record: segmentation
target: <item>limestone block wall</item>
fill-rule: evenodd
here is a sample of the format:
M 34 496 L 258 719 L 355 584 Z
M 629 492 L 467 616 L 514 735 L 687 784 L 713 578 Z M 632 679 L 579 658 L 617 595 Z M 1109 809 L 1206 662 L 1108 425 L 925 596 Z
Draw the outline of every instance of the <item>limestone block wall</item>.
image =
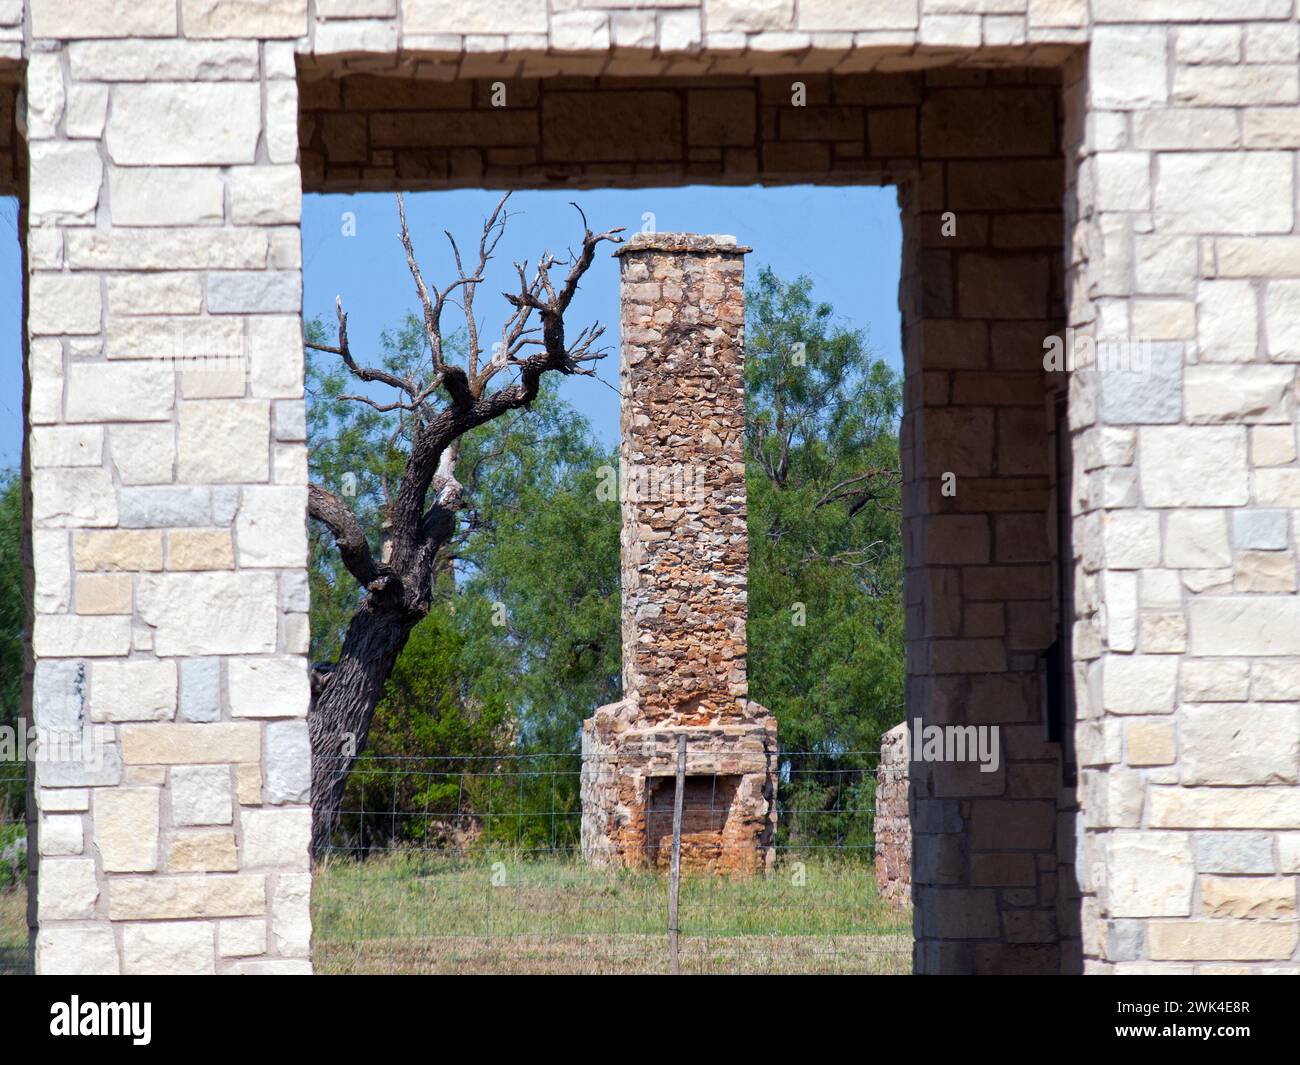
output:
M 1152 370 L 1136 389 L 1122 374 L 1075 374 L 1070 397 L 1076 472 L 1076 688 L 1078 693 L 1084 949 L 1089 972 L 1300 972 L 1295 896 L 1300 865 L 1300 599 L 1296 595 L 1296 519 L 1300 496 L 1295 420 L 1296 366 L 1300 359 L 1300 232 L 1296 228 L 1295 152 L 1300 146 L 1297 26 L 1288 3 L 1251 2 L 1219 7 L 1184 3 L 1134 4 L 1121 25 L 1095 25 L 1087 59 L 1070 66 L 1070 323 L 1101 335 L 1151 338 Z
M 927 765 L 912 779 L 918 970 L 1297 971 L 1300 727 L 1294 403 L 1300 234 L 1294 228 L 1300 68 L 1293 0 L 879 0 L 683 0 L 682 6 L 443 0 L 35 0 L 0 3 L 0 64 L 23 62 L 26 94 L 14 110 L 23 141 L 0 134 L 0 180 L 27 194 L 28 410 L 35 597 L 35 718 L 47 724 L 101 723 L 112 735 L 101 777 L 39 776 L 38 965 L 43 971 L 306 967 L 305 612 L 298 195 L 307 189 L 769 181 L 898 182 L 904 207 L 909 717 L 1002 726 L 1003 771 L 981 777 Z M 1043 335 L 1065 328 L 1152 341 L 1152 372 L 1141 380 L 1070 373 L 1078 790 L 1061 787 L 1060 750 L 1043 740 L 1039 653 L 1070 615 L 1055 604 L 1048 398 L 1060 385 L 1041 370 Z M 807 107 L 791 107 L 792 82 L 804 83 Z M 957 495 L 940 493 L 943 473 L 957 474 Z M 492 107 L 498 80 L 512 103 Z
M 35 723 L 44 729 L 93 729 L 101 745 L 93 762 L 36 765 L 36 967 L 43 973 L 304 972 L 310 969 L 307 704 L 306 460 L 300 319 L 301 294 L 294 40 L 307 32 L 306 5 L 32 0 L 27 13 L 25 132 L 30 168 L 27 232 L 29 439 L 35 593 Z

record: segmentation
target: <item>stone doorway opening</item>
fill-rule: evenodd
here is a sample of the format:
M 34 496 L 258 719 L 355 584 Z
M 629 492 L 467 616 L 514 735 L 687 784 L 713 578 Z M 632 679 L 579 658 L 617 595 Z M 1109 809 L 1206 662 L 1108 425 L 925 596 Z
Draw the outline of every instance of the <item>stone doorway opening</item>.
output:
M 1059 601 L 1058 565 L 1071 559 L 1056 535 L 1055 405 L 1064 383 L 1043 370 L 1043 340 L 1064 325 L 1066 146 L 1078 139 L 1079 83 L 1057 67 L 946 68 L 815 76 L 769 73 L 693 78 L 546 77 L 443 81 L 411 71 L 375 73 L 342 57 L 299 59 L 303 182 L 306 191 L 633 187 L 680 183 L 897 185 L 904 221 L 902 311 L 906 377 L 902 438 L 908 665 L 907 717 L 927 723 L 998 726 L 1003 757 L 996 773 L 963 764 L 913 766 L 910 800 L 916 971 L 1070 971 L 1080 955 L 1072 834 L 1077 808 L 1056 740 L 1046 729 L 1046 655 L 1071 620 L 1071 605 Z

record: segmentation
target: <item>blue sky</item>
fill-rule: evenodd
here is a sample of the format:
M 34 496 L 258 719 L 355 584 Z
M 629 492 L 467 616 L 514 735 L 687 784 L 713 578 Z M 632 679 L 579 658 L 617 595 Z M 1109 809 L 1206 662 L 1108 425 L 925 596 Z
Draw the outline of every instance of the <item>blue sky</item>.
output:
M 865 330 L 875 353 L 901 370 L 898 286 L 901 255 L 901 222 L 894 188 L 802 186 L 776 188 L 693 186 L 669 189 L 517 192 L 510 200 L 511 219 L 476 304 L 484 335 L 496 336 L 506 305 L 499 292 L 515 287 L 513 260 L 527 258 L 531 264 L 546 247 L 560 255 L 580 236 L 580 220 L 568 201 L 580 204 L 594 230 L 624 225 L 630 233 L 641 229 L 649 212 L 656 230 L 731 234 L 754 249 L 746 261 L 750 277 L 766 264 L 788 279 L 804 273 L 814 278 L 814 295 L 831 303 L 844 326 Z M 395 197 L 378 194 L 315 195 L 305 198 L 302 230 L 306 316 L 322 316 L 332 327 L 334 295 L 342 295 L 349 317 L 350 346 L 360 362 L 377 355 L 379 333 L 419 307 L 397 235 Z M 19 363 L 21 284 L 15 201 L 0 199 L 0 468 L 18 464 L 21 444 L 21 379 Z M 426 278 L 444 285 L 455 274 L 443 229 L 451 229 L 466 256 L 475 254 L 481 224 L 501 194 L 482 190 L 408 194 L 407 209 L 416 251 Z M 570 333 L 595 318 L 605 324 L 608 357 L 595 365 L 601 379 L 613 385 L 617 380 L 618 266 L 605 249 L 590 269 L 569 311 Z M 589 418 L 602 442 L 614 443 L 618 430 L 618 397 L 612 389 L 590 378 L 566 380 L 562 393 Z M 460 311 L 449 307 L 447 322 L 456 325 Z M 346 212 L 355 217 L 355 235 L 344 235 L 351 227 Z

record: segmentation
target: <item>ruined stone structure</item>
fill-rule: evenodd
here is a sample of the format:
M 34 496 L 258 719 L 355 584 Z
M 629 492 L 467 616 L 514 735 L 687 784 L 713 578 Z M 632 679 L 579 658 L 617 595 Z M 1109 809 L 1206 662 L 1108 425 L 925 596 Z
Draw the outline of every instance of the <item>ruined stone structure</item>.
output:
M 1296 894 L 1300 865 L 1300 599 L 1296 595 L 1295 368 L 1300 358 L 1300 230 L 1296 229 L 1295 153 L 1300 147 L 1300 42 L 1293 0 L 681 0 L 680 4 L 438 0 L 4 0 L 0 11 L 0 186 L 24 199 L 35 718 L 42 723 L 102 722 L 115 740 L 99 777 L 38 776 L 35 786 L 37 965 L 43 972 L 306 968 L 306 626 L 299 207 L 302 190 L 818 182 L 896 184 L 903 213 L 904 447 L 909 719 L 1001 726 L 1001 769 L 918 763 L 911 778 L 915 968 L 921 972 L 1300 971 Z M 1047 336 L 1149 341 L 1141 373 L 1042 364 Z M 229 355 L 242 352 L 243 373 L 177 371 L 159 355 Z
M 731 237 L 662 234 L 636 236 L 618 250 L 621 269 L 621 548 L 623 700 L 601 708 L 584 725 L 582 851 L 590 862 L 635 865 L 666 862 L 671 841 L 678 735 L 687 737 L 683 830 L 683 865 L 723 871 L 749 871 L 769 864 L 775 820 L 776 721 L 747 695 L 746 644 L 748 534 L 746 524 L 744 442 L 744 248 Z
M 878 767 L 874 809 L 875 871 L 879 895 L 896 905 L 910 906 L 912 889 L 912 857 L 913 845 L 910 814 L 910 730 L 906 721 L 887 732 L 882 739 L 880 761 Z

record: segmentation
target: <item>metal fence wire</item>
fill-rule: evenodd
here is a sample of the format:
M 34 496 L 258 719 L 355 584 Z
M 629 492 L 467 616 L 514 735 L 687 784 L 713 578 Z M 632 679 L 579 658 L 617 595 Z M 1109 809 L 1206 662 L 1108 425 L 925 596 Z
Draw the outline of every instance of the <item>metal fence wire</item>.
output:
M 26 762 L 0 761 L 0 974 L 21 974 L 30 972 L 28 943 L 26 880 L 27 876 L 27 828 L 25 820 L 26 784 Z
M 911 915 L 878 896 L 875 873 L 875 797 L 880 775 L 878 752 L 781 752 L 775 763 L 775 819 L 757 833 L 732 833 L 734 777 L 686 775 L 679 810 L 674 777 L 644 780 L 644 794 L 621 799 L 642 809 L 631 813 L 643 845 L 626 860 L 595 862 L 582 849 L 582 781 L 597 769 L 576 754 L 523 754 L 438 758 L 363 756 L 352 769 L 337 829 L 314 879 L 314 959 L 320 973 L 668 973 L 677 965 L 682 973 L 899 973 L 911 971 Z M 674 813 L 681 866 L 676 930 L 669 920 Z

